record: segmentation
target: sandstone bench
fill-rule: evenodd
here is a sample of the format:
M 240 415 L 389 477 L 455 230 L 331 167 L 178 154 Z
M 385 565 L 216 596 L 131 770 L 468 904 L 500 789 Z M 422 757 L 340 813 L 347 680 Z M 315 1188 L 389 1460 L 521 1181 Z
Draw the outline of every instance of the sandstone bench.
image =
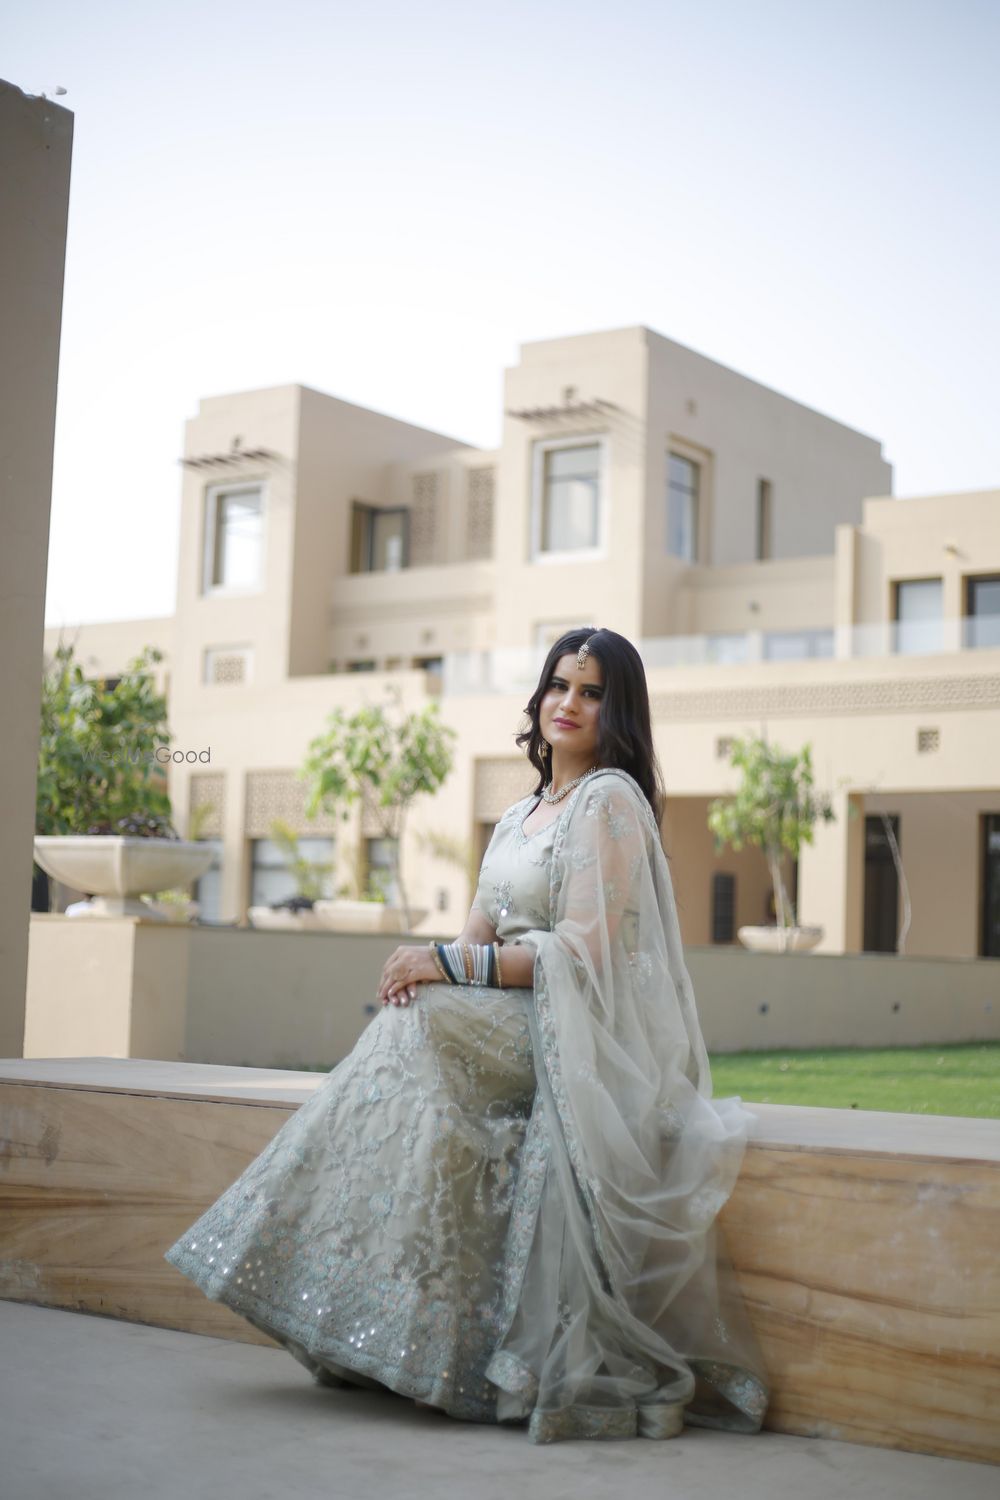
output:
M 755 1104 L 758 1123 L 736 1190 L 719 1217 L 771 1376 L 772 1400 L 765 1425 L 772 1429 L 988 1462 L 1000 1459 L 1000 1121 Z M 231 1311 L 209 1300 L 162 1259 L 164 1249 L 232 1182 L 325 1075 L 313 1073 L 101 1057 L 0 1060 L 0 1297 L 258 1343 L 272 1343 Z

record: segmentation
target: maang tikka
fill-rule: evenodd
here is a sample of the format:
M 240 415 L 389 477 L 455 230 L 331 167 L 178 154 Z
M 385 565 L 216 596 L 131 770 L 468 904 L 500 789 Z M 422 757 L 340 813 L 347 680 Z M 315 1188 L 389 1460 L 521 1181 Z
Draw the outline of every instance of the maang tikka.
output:
M 577 665 L 580 670 L 583 670 L 590 648 L 589 642 L 592 636 L 582 643 L 577 654 Z

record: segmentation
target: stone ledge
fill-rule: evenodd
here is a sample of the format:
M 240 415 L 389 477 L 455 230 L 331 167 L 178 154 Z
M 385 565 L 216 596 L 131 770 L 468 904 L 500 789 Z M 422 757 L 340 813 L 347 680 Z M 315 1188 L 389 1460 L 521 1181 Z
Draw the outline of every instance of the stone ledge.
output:
M 759 1121 L 735 1191 L 719 1218 L 773 1382 L 768 1428 L 987 1462 L 1000 1461 L 1000 1267 L 993 1247 L 1000 1241 L 1000 1121 L 762 1105 L 749 1105 Z M 0 1060 L 2 1215 L 0 1231 L 0 1297 L 257 1342 L 269 1342 L 229 1310 L 206 1299 L 162 1259 L 163 1250 L 232 1182 L 326 1075 L 114 1058 Z

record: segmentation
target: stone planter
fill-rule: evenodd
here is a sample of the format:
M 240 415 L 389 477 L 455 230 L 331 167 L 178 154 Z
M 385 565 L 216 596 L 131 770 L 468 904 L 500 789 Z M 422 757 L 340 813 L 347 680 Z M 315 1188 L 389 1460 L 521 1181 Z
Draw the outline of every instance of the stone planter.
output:
M 315 903 L 314 912 L 326 930 L 342 932 L 401 933 L 408 930 L 402 908 L 379 902 L 343 899 L 320 900 Z M 427 909 L 410 909 L 410 927 L 416 927 L 427 915 Z
M 211 866 L 214 851 L 205 842 L 140 837 L 89 835 L 34 836 L 35 861 L 50 876 L 77 890 L 94 895 L 89 909 L 94 916 L 138 916 L 155 921 L 165 920 L 154 907 L 140 901 L 139 896 L 188 885 Z
M 822 940 L 824 928 L 811 925 L 790 927 L 784 930 L 774 925 L 741 926 L 737 932 L 738 940 L 751 951 L 774 953 L 811 950 Z
M 287 908 L 272 908 L 268 906 L 251 906 L 248 910 L 248 917 L 252 927 L 259 930 L 298 931 L 323 931 L 324 926 L 314 910 L 293 911 Z

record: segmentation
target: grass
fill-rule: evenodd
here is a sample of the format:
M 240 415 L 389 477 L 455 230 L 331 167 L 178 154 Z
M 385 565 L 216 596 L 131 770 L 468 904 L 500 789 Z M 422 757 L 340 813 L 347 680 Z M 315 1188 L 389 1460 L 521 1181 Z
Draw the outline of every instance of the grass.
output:
M 1000 1043 L 974 1043 L 911 1048 L 796 1050 L 712 1054 L 713 1093 L 717 1096 L 738 1095 L 746 1101 L 1000 1119 Z
M 711 1056 L 713 1092 L 717 1097 L 737 1095 L 747 1101 L 1000 1119 L 1000 1043 L 975 1043 L 912 1048 L 795 1050 L 716 1053 Z M 298 1064 L 298 1071 L 330 1072 L 334 1062 Z

